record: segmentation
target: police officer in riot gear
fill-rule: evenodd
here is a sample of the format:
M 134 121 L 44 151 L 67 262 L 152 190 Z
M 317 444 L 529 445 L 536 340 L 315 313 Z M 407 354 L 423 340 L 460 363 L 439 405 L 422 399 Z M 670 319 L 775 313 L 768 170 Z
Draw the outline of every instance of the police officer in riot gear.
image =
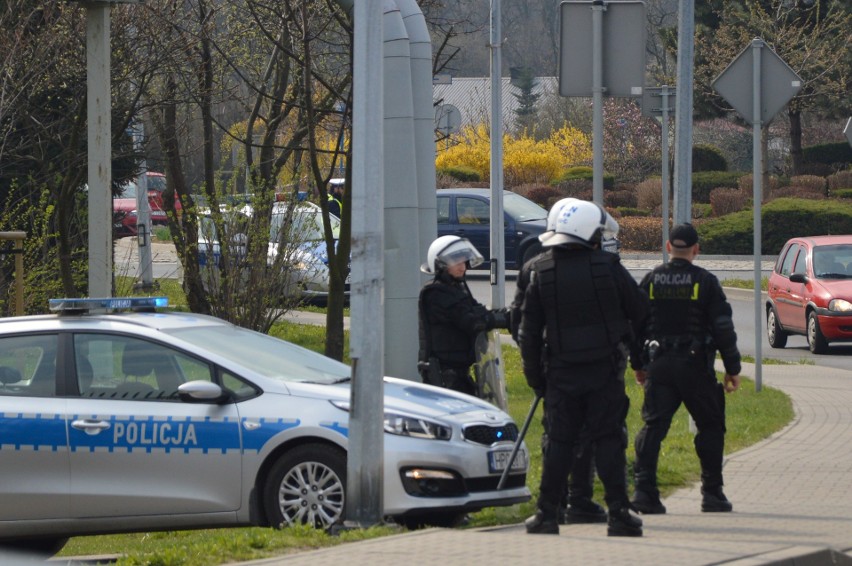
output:
M 608 514 L 608 536 L 642 536 L 642 520 L 631 514 L 626 484 L 626 441 L 624 425 L 629 403 L 621 376 L 626 363 L 624 343 L 630 342 L 647 314 L 647 299 L 615 254 L 601 251 L 601 244 L 608 234 L 617 230 L 617 223 L 598 204 L 572 199 L 556 203 L 554 230 L 539 237 L 546 250 L 531 262 L 529 283 L 524 294 L 518 333 L 524 372 L 529 385 L 544 397 L 549 445 L 544 459 L 537 513 L 526 521 L 526 532 L 536 534 L 559 534 L 558 512 L 578 443 L 585 434 L 593 447 L 597 471 L 604 485 Z
M 421 290 L 419 300 L 419 334 L 420 338 L 419 359 L 419 369 L 424 382 L 475 395 L 476 387 L 469 370 L 475 361 L 475 339 L 479 333 L 496 328 L 509 328 L 509 317 L 507 309 L 490 310 L 474 299 L 465 281 L 466 269 L 482 264 L 483 258 L 467 239 L 456 236 L 441 236 L 429 246 L 426 263 L 420 269 L 435 276 Z
M 560 503 L 558 518 L 559 524 L 607 522 L 606 510 L 592 499 L 594 491 L 594 474 L 593 447 L 587 438 L 581 438 L 576 449 L 567 485 L 566 495 Z M 521 309 L 526 289 L 529 284 L 534 257 L 524 265 L 518 275 L 513 303 L 510 308 L 511 331 L 515 342 L 519 343 L 518 334 L 521 317 Z M 551 208 L 547 220 L 547 237 L 554 233 L 557 216 L 562 207 L 578 199 L 568 198 L 560 201 Z M 547 421 L 546 416 L 542 419 L 544 430 L 541 441 L 542 454 L 546 454 L 549 443 L 547 431 Z M 610 243 L 614 240 L 615 234 L 608 234 Z M 615 250 L 617 245 L 608 245 L 607 249 Z
M 694 227 L 686 222 L 673 228 L 666 246 L 671 259 L 645 276 L 640 285 L 650 296 L 650 313 L 643 335 L 646 353 L 643 365 L 634 365 L 637 382 L 644 386 L 645 396 L 642 413 L 645 424 L 635 438 L 635 491 L 632 505 L 637 511 L 647 514 L 663 514 L 666 510 L 659 497 L 656 475 L 660 448 L 677 409 L 683 402 L 699 430 L 693 442 L 701 464 L 702 512 L 728 512 L 733 508 L 723 492 L 722 468 L 725 430 L 725 392 L 735 391 L 740 385 L 740 354 L 737 348 L 731 308 L 716 276 L 692 263 L 699 253 L 698 234 Z M 717 382 L 714 364 L 717 349 L 721 354 L 725 369 L 724 384 Z

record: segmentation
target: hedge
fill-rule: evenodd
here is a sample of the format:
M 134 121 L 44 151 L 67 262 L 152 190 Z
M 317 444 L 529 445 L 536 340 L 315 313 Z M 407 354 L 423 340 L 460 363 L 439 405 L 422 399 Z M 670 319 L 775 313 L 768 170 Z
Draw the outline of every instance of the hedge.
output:
M 723 171 L 727 171 L 728 165 L 726 160 L 720 150 L 714 146 L 701 144 L 693 146 L 692 152 L 692 172 Z
M 832 165 L 841 163 L 852 164 L 852 147 L 846 142 L 836 142 L 803 147 L 803 158 L 806 163 L 811 164 L 817 164 Z
M 695 172 L 692 176 L 692 198 L 693 202 L 706 203 L 710 203 L 710 192 L 714 189 L 722 187 L 729 188 L 738 188 L 738 179 L 747 173 L 740 172 L 709 171 L 703 172 Z
M 785 242 L 792 237 L 834 234 L 852 234 L 852 203 L 847 204 L 839 200 L 810 200 L 787 198 L 781 198 L 765 204 L 762 208 L 762 254 L 777 254 Z M 700 237 L 702 252 L 708 254 L 751 254 L 753 250 L 753 210 L 746 210 L 715 219 L 710 219 L 697 226 Z

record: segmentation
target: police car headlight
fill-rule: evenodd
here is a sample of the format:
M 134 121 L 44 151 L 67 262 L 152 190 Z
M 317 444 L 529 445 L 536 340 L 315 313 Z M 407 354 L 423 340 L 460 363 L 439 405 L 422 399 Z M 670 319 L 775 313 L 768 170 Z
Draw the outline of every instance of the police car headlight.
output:
M 384 417 L 384 428 L 385 432 L 397 435 L 434 440 L 450 440 L 452 433 L 451 428 L 427 420 L 386 413 Z
M 829 302 L 829 310 L 837 312 L 848 312 L 852 311 L 852 303 L 846 300 L 842 299 L 834 299 Z
M 424 419 L 391 413 L 384 413 L 384 431 L 389 434 L 434 440 L 442 440 L 449 441 L 452 436 L 452 430 L 450 427 Z M 330 403 L 339 409 L 349 412 L 350 408 L 349 402 L 334 400 Z

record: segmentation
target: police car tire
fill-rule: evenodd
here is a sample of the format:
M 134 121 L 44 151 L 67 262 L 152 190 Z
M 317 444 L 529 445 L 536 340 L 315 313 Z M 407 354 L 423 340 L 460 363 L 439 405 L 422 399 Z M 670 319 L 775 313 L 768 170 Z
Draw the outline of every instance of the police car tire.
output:
M 325 444 L 309 444 L 296 447 L 284 453 L 270 470 L 263 493 L 264 506 L 268 520 L 273 527 L 281 528 L 294 524 L 304 524 L 325 530 L 336 523 L 342 522 L 345 516 L 344 511 L 346 479 L 346 454 L 341 448 Z

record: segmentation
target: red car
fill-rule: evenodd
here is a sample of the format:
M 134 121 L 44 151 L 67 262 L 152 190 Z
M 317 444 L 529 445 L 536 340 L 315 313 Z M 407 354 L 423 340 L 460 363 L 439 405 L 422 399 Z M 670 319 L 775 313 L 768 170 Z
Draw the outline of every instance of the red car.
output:
M 138 186 L 136 182 L 131 182 L 124 186 L 120 196 L 113 199 L 113 213 L 114 237 L 136 236 L 138 223 L 136 198 Z M 166 187 L 164 174 L 156 172 L 150 172 L 146 173 L 147 182 L 148 200 L 151 212 L 151 219 L 152 225 L 167 225 L 167 219 L 162 194 Z M 175 206 L 177 211 L 180 211 L 181 205 L 176 201 Z
M 827 353 L 829 342 L 852 342 L 852 235 L 791 238 L 783 247 L 768 282 L 768 296 L 766 304 L 767 334 L 770 346 L 774 348 L 784 348 L 790 334 L 805 334 L 811 353 Z

